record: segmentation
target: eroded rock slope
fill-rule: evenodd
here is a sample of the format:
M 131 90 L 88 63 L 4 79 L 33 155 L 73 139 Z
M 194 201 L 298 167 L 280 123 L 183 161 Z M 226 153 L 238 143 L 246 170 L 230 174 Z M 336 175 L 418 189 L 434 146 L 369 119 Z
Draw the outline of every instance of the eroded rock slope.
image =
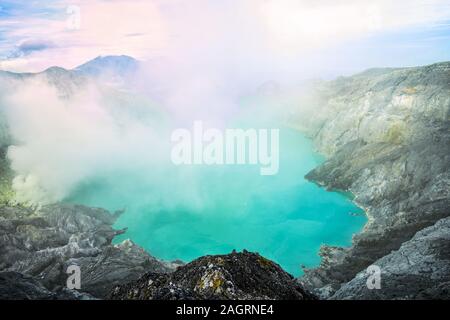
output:
M 128 239 L 117 245 L 112 244 L 113 238 L 126 230 L 113 230 L 112 225 L 117 217 L 102 209 L 85 207 L 85 206 L 56 204 L 44 207 L 37 211 L 19 206 L 6 206 L 0 207 L 0 272 L 16 272 L 33 278 L 48 290 L 52 292 L 59 292 L 65 287 L 68 276 L 67 271 L 68 266 L 73 265 L 79 266 L 81 270 L 81 291 L 89 294 L 97 298 L 105 298 L 115 285 L 137 279 L 145 273 L 150 271 L 158 273 L 169 272 L 173 270 L 171 263 L 164 263 L 151 256 L 144 250 Z M 6 279 L 10 279 L 12 274 L 6 274 Z M 29 278 L 24 278 L 21 283 L 25 282 Z
M 319 268 L 308 270 L 300 281 L 323 297 L 329 297 L 339 290 L 339 297 L 345 296 L 345 284 L 370 265 L 395 250 L 399 250 L 402 244 L 410 239 L 419 231 L 450 215 L 450 63 L 446 62 L 423 67 L 394 69 L 374 69 L 351 77 L 341 78 L 331 82 L 319 84 L 307 100 L 307 112 L 298 112 L 296 120 L 301 128 L 313 138 L 318 151 L 328 157 L 326 162 L 308 174 L 307 178 L 329 189 L 351 191 L 355 196 L 355 202 L 366 210 L 369 220 L 364 230 L 353 238 L 353 247 L 343 248 L 324 246 L 321 251 L 323 261 Z M 409 286 L 403 295 L 417 296 L 418 287 Z M 436 282 L 430 281 L 430 286 L 434 286 Z

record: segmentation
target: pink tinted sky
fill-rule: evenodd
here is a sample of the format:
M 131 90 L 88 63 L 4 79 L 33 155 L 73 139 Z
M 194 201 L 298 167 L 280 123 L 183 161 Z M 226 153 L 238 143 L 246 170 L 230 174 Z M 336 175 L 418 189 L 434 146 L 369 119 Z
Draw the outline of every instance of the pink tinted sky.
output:
M 246 65 L 263 66 L 271 64 L 285 70 L 295 65 L 299 68 L 319 67 L 322 55 L 328 55 L 331 50 L 340 50 L 351 43 L 373 39 L 374 46 L 385 38 L 403 32 L 419 33 L 427 39 L 438 36 L 448 41 L 450 13 L 450 5 L 445 0 L 402 0 L 396 1 L 380 0 L 368 1 L 354 0 L 332 1 L 271 0 L 225 1 L 190 0 L 67 0 L 22 1 L 6 0 L 1 2 L 0 18 L 0 69 L 15 71 L 39 71 L 53 65 L 71 68 L 99 55 L 110 55 L 125 54 L 144 60 L 166 57 L 192 65 L 208 61 L 217 68 L 224 59 L 226 67 Z M 388 48 L 378 53 L 373 63 L 381 64 L 384 58 L 389 55 Z M 417 47 L 417 41 L 409 39 L 407 45 Z M 427 47 L 422 43 L 418 50 L 427 51 Z M 445 59 L 445 55 L 436 55 L 435 59 Z M 366 55 L 372 54 L 369 42 Z M 434 41 L 427 45 L 436 47 L 438 42 Z

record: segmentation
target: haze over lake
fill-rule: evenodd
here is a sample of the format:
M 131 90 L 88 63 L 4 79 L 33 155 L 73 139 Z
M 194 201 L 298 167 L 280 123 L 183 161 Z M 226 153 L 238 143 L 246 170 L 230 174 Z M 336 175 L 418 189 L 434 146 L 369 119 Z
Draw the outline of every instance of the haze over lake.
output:
M 361 229 L 366 220 L 362 210 L 356 207 L 349 198 L 339 193 L 327 191 L 304 179 L 304 175 L 323 161 L 313 150 L 311 141 L 293 129 L 283 127 L 280 131 L 280 170 L 276 176 L 260 176 L 258 166 L 245 165 L 239 166 L 173 166 L 167 178 L 167 184 L 155 187 L 141 171 L 131 172 L 117 172 L 112 176 L 95 179 L 79 188 L 69 199 L 74 202 L 115 210 L 125 208 L 125 213 L 120 216 L 115 227 L 129 229 L 125 234 L 116 238 L 117 242 L 130 238 L 158 258 L 169 260 L 180 259 L 187 262 L 203 255 L 227 253 L 234 249 L 256 251 L 278 263 L 289 272 L 295 275 L 301 274 L 301 264 L 311 268 L 321 262 L 317 252 L 322 244 L 341 245 L 350 245 L 352 235 Z M 189 199 L 184 206 L 182 201 L 171 207 L 158 205 L 158 198 L 169 190 L 177 200 L 185 196 Z M 185 185 L 176 183 L 175 177 L 184 176 Z

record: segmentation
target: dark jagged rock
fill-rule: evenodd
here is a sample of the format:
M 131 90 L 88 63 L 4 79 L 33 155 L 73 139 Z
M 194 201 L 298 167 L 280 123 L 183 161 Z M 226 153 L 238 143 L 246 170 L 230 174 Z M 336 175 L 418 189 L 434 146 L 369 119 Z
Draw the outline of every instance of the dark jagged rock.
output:
M 40 282 L 34 279 L 30 276 L 26 276 L 22 274 L 15 272 L 0 272 L 0 300 L 14 300 L 35 299 L 40 300 L 53 299 L 55 295 L 50 291 L 43 286 Z
M 323 297 L 328 297 L 377 260 L 400 248 L 403 243 L 409 240 L 419 231 L 434 224 L 440 219 L 450 215 L 450 63 L 446 62 L 423 67 L 394 69 L 372 70 L 353 76 L 322 84 L 318 87 L 313 100 L 317 104 L 314 110 L 318 115 L 311 121 L 303 122 L 300 126 L 313 138 L 318 151 L 327 156 L 328 160 L 322 165 L 310 172 L 306 177 L 329 189 L 338 189 L 352 192 L 355 196 L 355 203 L 365 209 L 369 220 L 363 231 L 354 236 L 352 248 L 322 247 L 322 263 L 319 268 L 308 270 L 299 281 Z M 405 295 L 418 296 L 413 285 L 405 290 Z
M 92 300 L 94 298 L 88 294 L 80 293 L 76 291 L 63 288 L 55 292 L 50 291 L 42 285 L 40 281 L 30 276 L 15 272 L 9 271 L 11 272 L 0 272 L 0 300 Z
M 287 273 L 277 264 L 255 253 L 245 251 L 241 253 L 233 253 L 226 255 L 206 256 L 199 258 L 169 274 L 161 274 L 149 273 L 140 279 L 131 283 L 114 288 L 111 294 L 111 299 L 163 299 L 167 300 L 192 299 L 276 299 L 305 300 L 316 299 L 313 295 L 304 290 L 291 275 Z
M 0 271 L 13 271 L 35 277 L 49 290 L 53 292 L 59 291 L 66 286 L 67 275 L 66 271 L 69 265 L 78 265 L 81 270 L 81 291 L 88 293 L 98 298 L 105 298 L 115 285 L 137 279 L 145 273 L 150 271 L 157 272 L 171 272 L 173 267 L 154 258 L 129 240 L 116 245 L 111 244 L 114 236 L 123 232 L 123 230 L 113 230 L 112 226 L 116 217 L 105 210 L 97 208 L 90 208 L 82 206 L 57 204 L 44 207 L 37 211 L 22 207 L 0 207 Z
M 434 225 L 418 232 L 412 239 L 404 243 L 399 249 L 376 261 L 372 264 L 379 267 L 382 272 L 380 276 L 380 289 L 368 290 L 366 283 L 368 275 L 364 272 L 358 273 L 354 279 L 344 285 L 333 295 L 331 299 L 450 299 L 450 218 L 446 218 L 439 221 Z

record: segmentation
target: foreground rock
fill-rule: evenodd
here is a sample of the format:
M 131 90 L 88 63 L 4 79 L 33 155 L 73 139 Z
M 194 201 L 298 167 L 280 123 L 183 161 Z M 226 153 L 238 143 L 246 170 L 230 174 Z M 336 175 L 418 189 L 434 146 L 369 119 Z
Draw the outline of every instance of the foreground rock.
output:
M 55 292 L 51 292 L 46 288 L 35 278 L 15 272 L 0 272 L 0 300 L 90 300 L 95 299 L 88 294 L 80 293 L 74 290 L 70 290 L 66 288 L 61 288 Z
M 64 205 L 58 204 L 44 207 L 38 211 L 18 206 L 14 207 L 8 206 L 0 207 L 0 271 L 13 271 L 37 279 L 48 290 L 52 292 L 60 292 L 66 285 L 67 276 L 66 271 L 69 265 L 78 265 L 81 270 L 81 291 L 98 298 L 105 298 L 115 285 L 137 279 L 145 273 L 151 271 L 157 273 L 173 271 L 172 265 L 160 261 L 152 257 L 141 248 L 128 240 L 116 245 L 112 245 L 113 238 L 126 230 L 115 230 L 111 227 L 117 217 L 102 209 L 73 205 Z M 30 278 L 23 278 L 23 282 L 27 282 Z M 30 287 L 35 285 L 30 282 Z
M 364 230 L 354 237 L 352 248 L 340 248 L 325 246 L 321 249 L 322 263 L 319 268 L 308 270 L 299 281 L 325 298 L 331 296 L 359 273 L 376 261 L 396 250 L 419 231 L 450 215 L 450 62 L 423 67 L 394 69 L 374 69 L 360 74 L 319 85 L 309 99 L 310 109 L 317 115 L 298 114 L 299 126 L 313 138 L 318 151 L 327 156 L 326 162 L 308 174 L 307 178 L 327 188 L 349 191 L 355 195 L 355 202 L 366 210 L 369 220 Z M 405 290 L 404 296 L 419 297 L 420 283 L 411 283 Z M 439 274 L 442 283 L 446 281 L 444 274 Z M 411 276 L 410 281 L 419 281 L 417 277 Z M 410 265 L 409 272 L 414 275 L 414 268 Z M 436 298 L 441 296 L 436 286 Z M 438 286 L 439 281 L 435 280 L 434 285 Z
M 333 295 L 331 299 L 446 299 L 450 299 L 450 217 L 439 221 L 434 225 L 419 232 L 410 240 L 406 242 L 396 251 L 374 262 L 382 270 L 381 277 L 381 288 L 377 290 L 369 290 L 366 285 L 367 276 L 364 272 L 360 273 L 352 280 L 344 285 Z
M 306 291 L 295 281 L 293 277 L 281 269 L 279 265 L 257 254 L 245 251 L 241 253 L 233 253 L 226 255 L 208 256 L 202 257 L 184 266 L 180 267 L 174 272 L 170 274 L 161 274 L 149 273 L 138 280 L 115 288 L 111 294 L 111 299 L 142 299 L 146 300 L 155 299 L 175 300 L 184 299 L 285 299 L 296 300 L 315 299 L 315 297 Z

